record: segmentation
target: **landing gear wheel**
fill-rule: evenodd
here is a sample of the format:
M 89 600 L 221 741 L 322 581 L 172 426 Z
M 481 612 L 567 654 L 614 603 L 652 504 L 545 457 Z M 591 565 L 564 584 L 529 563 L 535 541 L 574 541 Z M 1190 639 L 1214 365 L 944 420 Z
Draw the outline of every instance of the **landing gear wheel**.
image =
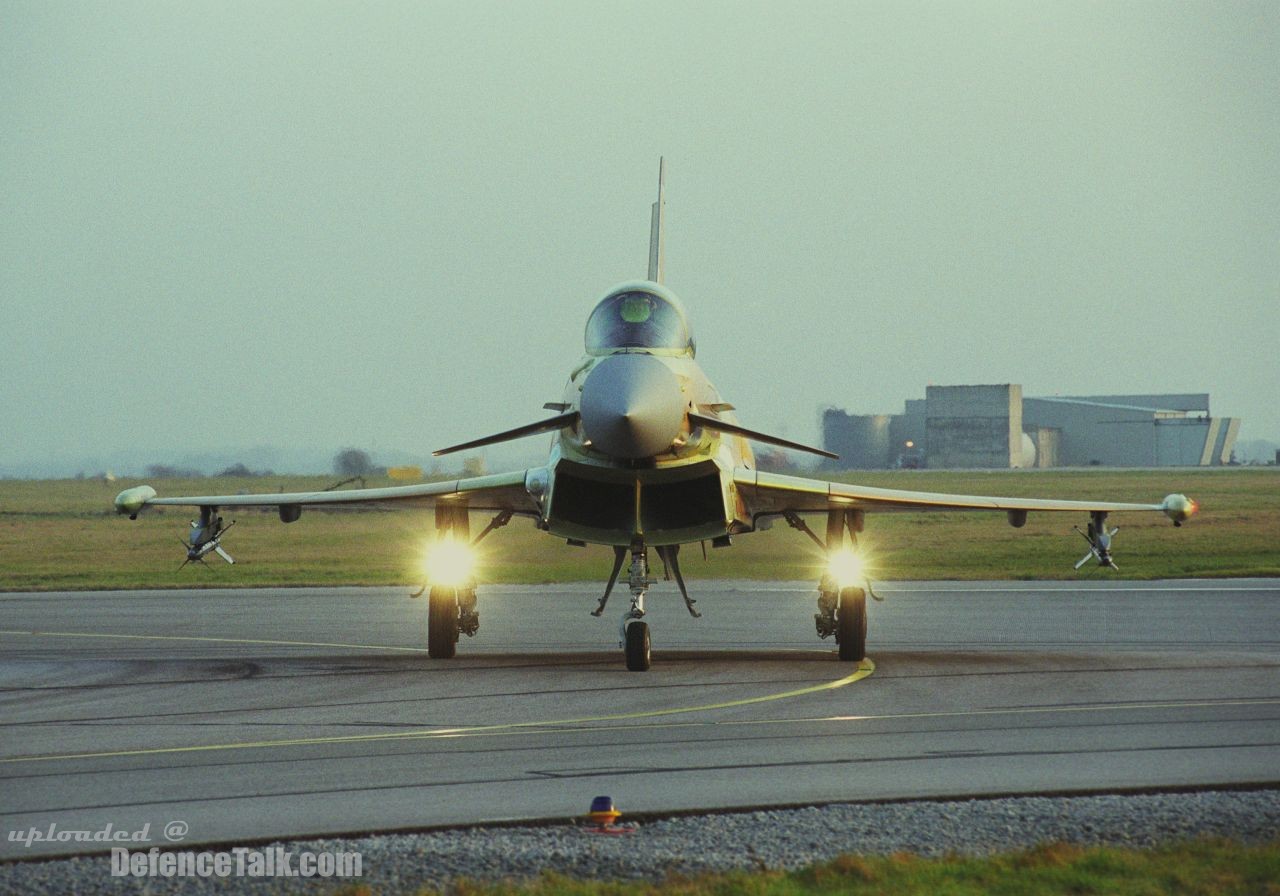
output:
M 428 653 L 431 658 L 445 659 L 454 657 L 459 634 L 459 608 L 454 588 L 445 587 L 432 587 L 429 597 L 428 630 Z
M 625 628 L 625 648 L 626 666 L 629 671 L 648 671 L 651 664 L 651 645 L 648 624 L 642 621 L 632 621 Z
M 844 588 L 840 593 L 840 602 L 836 612 L 836 637 L 839 647 L 839 659 L 843 661 L 862 661 L 866 655 L 867 616 L 866 609 L 866 594 L 862 588 Z

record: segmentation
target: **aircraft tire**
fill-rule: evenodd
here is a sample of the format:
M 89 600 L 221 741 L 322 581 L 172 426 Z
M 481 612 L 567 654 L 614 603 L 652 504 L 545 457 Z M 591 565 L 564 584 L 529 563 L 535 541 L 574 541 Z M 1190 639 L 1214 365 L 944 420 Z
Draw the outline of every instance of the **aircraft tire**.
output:
M 651 665 L 651 643 L 648 625 L 642 621 L 630 622 L 626 627 L 625 644 L 626 667 L 630 671 L 648 671 Z
M 444 659 L 455 657 L 459 632 L 459 620 L 457 600 L 453 589 L 445 587 L 432 587 L 429 597 L 428 628 L 428 654 L 431 658 Z
M 840 601 L 837 611 L 837 627 L 836 636 L 839 647 L 839 660 L 860 662 L 866 655 L 867 616 L 866 609 L 866 594 L 862 588 L 844 588 L 840 594 Z

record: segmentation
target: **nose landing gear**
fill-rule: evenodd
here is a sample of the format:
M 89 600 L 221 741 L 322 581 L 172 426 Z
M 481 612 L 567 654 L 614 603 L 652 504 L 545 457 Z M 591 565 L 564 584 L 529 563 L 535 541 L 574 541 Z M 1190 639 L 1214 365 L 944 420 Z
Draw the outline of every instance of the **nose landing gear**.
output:
M 647 551 L 642 541 L 631 545 L 631 560 L 628 583 L 631 594 L 630 609 L 623 615 L 621 633 L 627 669 L 631 671 L 647 671 L 651 665 L 651 643 L 648 625 L 643 621 L 645 596 L 653 580 L 649 578 Z
M 649 575 L 647 547 L 638 539 L 628 548 L 615 546 L 612 570 L 604 593 L 591 615 L 599 617 L 603 613 L 629 552 L 632 559 L 628 571 L 628 585 L 631 596 L 629 609 L 623 614 L 620 631 L 620 643 L 623 649 L 628 671 L 647 671 L 651 665 L 651 639 L 648 625 L 643 619 L 645 612 L 644 603 L 648 588 L 655 582 Z M 657 547 L 658 552 L 668 571 L 668 579 L 673 573 L 689 614 L 696 618 L 702 616 L 693 606 L 695 602 L 689 595 L 678 562 L 679 545 Z

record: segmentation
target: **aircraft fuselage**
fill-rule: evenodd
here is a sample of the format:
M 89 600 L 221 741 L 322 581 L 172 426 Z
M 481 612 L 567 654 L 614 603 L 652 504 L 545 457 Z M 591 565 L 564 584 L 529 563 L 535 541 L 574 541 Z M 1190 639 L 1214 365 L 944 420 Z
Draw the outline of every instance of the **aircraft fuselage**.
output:
M 542 501 L 544 527 L 553 534 L 577 541 L 622 546 L 641 542 L 655 546 L 711 540 L 750 528 L 749 518 L 738 499 L 732 476 L 735 467 L 754 467 L 753 451 L 743 437 L 720 433 L 690 421 L 691 412 L 736 424 L 736 417 L 694 358 L 691 337 L 688 348 L 623 345 L 590 351 L 571 372 L 562 401 L 564 411 L 578 411 L 578 423 L 557 433 L 552 445 Z M 674 295 L 665 287 L 645 280 L 615 286 L 597 308 L 597 312 L 618 295 L 639 295 L 670 303 L 684 315 Z

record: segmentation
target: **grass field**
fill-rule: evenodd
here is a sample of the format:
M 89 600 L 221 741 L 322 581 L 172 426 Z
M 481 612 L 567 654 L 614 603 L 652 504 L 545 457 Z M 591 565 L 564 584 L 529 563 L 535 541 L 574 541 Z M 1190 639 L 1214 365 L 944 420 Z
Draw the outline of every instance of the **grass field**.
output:
M 872 472 L 843 477 L 866 485 L 959 493 L 1157 502 L 1170 492 L 1184 492 L 1201 503 L 1201 514 L 1179 529 L 1158 513 L 1115 514 L 1110 521 L 1121 529 L 1114 546 L 1120 572 L 1071 569 L 1087 546 L 1070 528 L 1087 520 L 1070 514 L 1032 514 L 1025 529 L 1011 529 L 1000 513 L 869 514 L 863 544 L 873 564 L 873 580 L 938 579 L 1064 579 L 1101 575 L 1111 578 L 1280 576 L 1280 467 L 1128 471 Z M 238 563 L 232 568 L 213 558 L 209 567 L 178 568 L 184 555 L 179 543 L 194 512 L 185 508 L 153 509 L 133 523 L 112 513 L 113 496 L 136 481 L 61 480 L 57 481 L 0 481 L 0 590 L 419 584 L 421 549 L 432 529 L 431 513 L 421 510 L 306 511 L 299 523 L 281 525 L 273 509 L 223 514 L 239 522 L 225 544 Z M 544 582 L 605 579 L 612 554 L 604 547 L 575 548 L 534 529 L 530 520 L 517 519 L 485 540 L 481 582 Z M 738 536 L 730 549 L 709 550 L 705 563 L 697 545 L 685 548 L 681 563 L 688 578 L 816 579 L 820 557 L 809 539 L 778 521 L 770 531 Z M 309 490 L 327 487 L 333 477 L 271 477 L 254 479 L 216 478 L 152 482 L 163 495 Z M 475 514 L 473 532 L 487 521 Z
M 885 857 L 841 856 L 828 863 L 793 872 L 772 871 L 740 872 L 689 877 L 672 877 L 660 883 L 580 881 L 552 874 L 528 883 L 456 884 L 445 891 L 452 896 L 669 896 L 729 896 L 734 893 L 755 896 L 825 896 L 832 893 L 853 896 L 1056 896 L 1060 894 L 1107 894 L 1111 896 L 1277 896 L 1280 892 L 1280 846 L 1248 846 L 1222 841 L 1197 841 L 1149 850 L 1077 847 L 1058 844 L 987 858 L 950 857 L 930 860 L 904 854 Z M 372 892 L 367 886 L 343 889 L 344 896 L 366 896 Z M 439 891 L 422 890 L 423 896 Z

